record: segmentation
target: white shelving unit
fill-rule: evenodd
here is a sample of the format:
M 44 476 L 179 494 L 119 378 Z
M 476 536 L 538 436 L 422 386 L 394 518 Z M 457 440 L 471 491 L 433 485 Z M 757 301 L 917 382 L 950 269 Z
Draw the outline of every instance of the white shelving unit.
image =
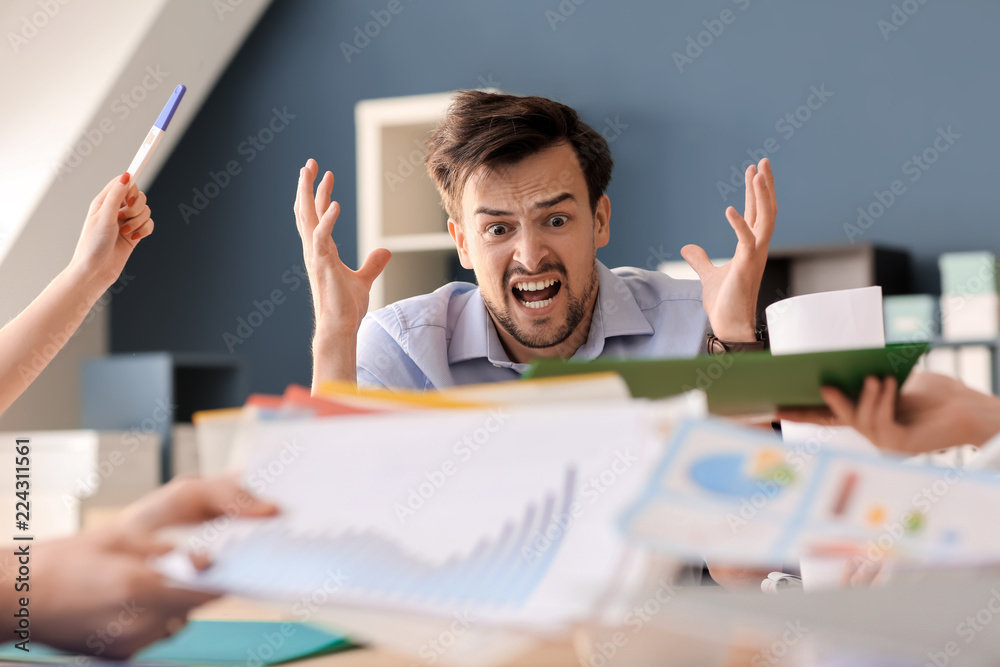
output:
M 358 261 L 362 262 L 373 249 L 384 247 L 392 251 L 393 257 L 383 274 L 374 284 L 370 296 L 369 312 L 398 300 L 432 291 L 449 281 L 456 250 L 447 229 L 447 216 L 440 203 L 440 198 L 425 168 L 426 142 L 434 128 L 441 120 L 452 99 L 452 93 L 444 93 L 359 101 L 355 111 L 357 140 L 358 208 Z

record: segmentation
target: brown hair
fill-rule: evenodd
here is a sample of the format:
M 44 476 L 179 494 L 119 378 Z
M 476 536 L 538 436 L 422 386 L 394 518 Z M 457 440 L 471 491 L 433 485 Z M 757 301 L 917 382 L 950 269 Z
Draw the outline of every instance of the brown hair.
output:
M 470 177 L 483 166 L 489 170 L 514 164 L 549 147 L 565 142 L 574 149 L 587 184 L 591 210 L 595 210 L 597 201 L 604 193 L 611 179 L 613 161 L 607 141 L 595 130 L 583 122 L 572 108 L 546 98 L 531 96 L 526 97 L 473 90 L 462 90 L 458 92 L 443 121 L 435 130 L 428 142 L 428 152 L 425 161 L 429 174 L 434 181 L 446 210 L 452 218 L 459 220 L 463 190 Z

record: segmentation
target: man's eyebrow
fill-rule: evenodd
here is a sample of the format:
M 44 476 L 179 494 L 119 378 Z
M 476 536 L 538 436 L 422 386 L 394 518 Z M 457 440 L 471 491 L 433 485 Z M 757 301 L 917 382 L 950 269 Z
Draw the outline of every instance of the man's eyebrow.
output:
M 482 214 L 495 217 L 502 217 L 514 215 L 511 212 L 488 208 L 481 206 L 475 210 L 474 215 L 478 215 Z
M 575 197 L 572 193 L 564 192 L 548 200 L 536 203 L 533 207 L 537 210 L 549 208 L 557 205 L 565 201 L 576 201 Z M 474 215 L 479 215 L 481 214 L 489 216 L 498 217 L 513 216 L 511 212 L 480 206 L 475 210 Z
M 576 200 L 574 194 L 567 192 L 565 192 L 547 201 L 539 202 L 535 204 L 535 209 L 543 209 L 552 207 L 565 201 L 570 201 L 575 202 Z

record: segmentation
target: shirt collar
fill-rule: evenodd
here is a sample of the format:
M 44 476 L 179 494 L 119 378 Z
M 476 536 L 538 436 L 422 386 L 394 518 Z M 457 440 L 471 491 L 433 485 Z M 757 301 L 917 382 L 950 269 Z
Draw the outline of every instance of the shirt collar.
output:
M 596 260 L 598 274 L 598 295 L 587 341 L 574 354 L 575 359 L 590 360 L 596 358 L 603 352 L 605 340 L 614 336 L 637 335 L 652 335 L 655 330 L 643 314 L 628 285 L 601 262 Z M 495 365 L 509 367 L 522 371 L 528 365 L 511 362 L 503 348 L 493 322 L 485 306 L 481 293 L 478 288 L 471 295 L 456 321 L 448 351 L 449 365 L 476 358 L 486 358 Z

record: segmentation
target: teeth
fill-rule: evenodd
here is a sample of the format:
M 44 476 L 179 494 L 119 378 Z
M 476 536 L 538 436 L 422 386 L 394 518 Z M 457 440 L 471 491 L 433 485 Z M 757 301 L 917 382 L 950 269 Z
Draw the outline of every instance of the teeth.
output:
M 534 309 L 542 308 L 548 305 L 553 302 L 553 297 L 539 301 L 529 302 L 520 300 L 523 306 Z
M 550 279 L 543 281 L 518 283 L 514 285 L 515 289 L 522 291 L 536 291 L 547 288 L 553 285 L 557 282 L 555 279 Z

